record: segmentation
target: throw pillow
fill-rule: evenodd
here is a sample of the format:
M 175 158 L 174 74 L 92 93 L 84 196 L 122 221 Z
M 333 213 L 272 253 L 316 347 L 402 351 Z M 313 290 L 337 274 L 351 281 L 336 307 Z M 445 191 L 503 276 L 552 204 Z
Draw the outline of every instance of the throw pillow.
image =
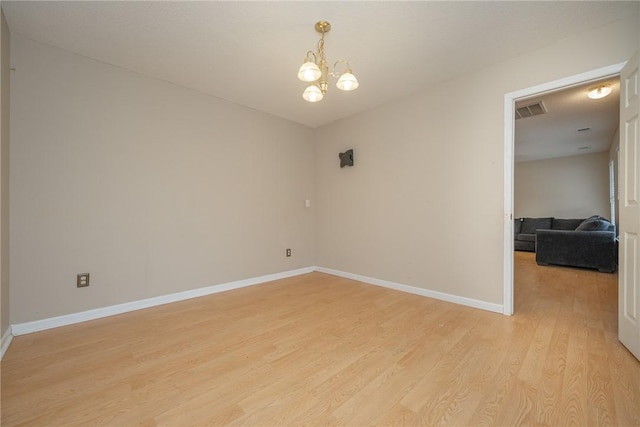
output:
M 576 229 L 576 231 L 605 231 L 609 229 L 610 223 L 603 219 L 587 219 L 581 223 Z

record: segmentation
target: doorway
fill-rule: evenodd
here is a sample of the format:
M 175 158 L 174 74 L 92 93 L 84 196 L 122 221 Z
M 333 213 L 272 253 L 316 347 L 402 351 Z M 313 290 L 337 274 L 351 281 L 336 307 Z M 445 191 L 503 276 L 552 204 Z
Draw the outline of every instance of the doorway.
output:
M 621 63 L 588 72 L 572 76 L 535 86 L 506 94 L 505 98 L 504 121 L 505 125 L 504 134 L 504 230 L 504 257 L 504 263 L 503 280 L 504 284 L 503 297 L 503 314 L 508 315 L 514 314 L 514 235 L 513 231 L 514 195 L 514 160 L 515 120 L 515 106 L 516 102 L 544 94 L 554 92 L 574 86 L 619 75 L 625 63 Z

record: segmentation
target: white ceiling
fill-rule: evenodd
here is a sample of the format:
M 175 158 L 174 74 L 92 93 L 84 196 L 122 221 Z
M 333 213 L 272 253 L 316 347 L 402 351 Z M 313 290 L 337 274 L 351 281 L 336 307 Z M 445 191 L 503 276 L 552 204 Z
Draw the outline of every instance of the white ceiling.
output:
M 455 77 L 548 45 L 560 39 L 601 26 L 638 11 L 639 2 L 333 2 L 261 2 L 121 1 L 47 2 L 2 0 L 2 5 L 11 32 L 108 63 L 231 101 L 312 127 L 317 127 Z M 315 48 L 319 36 L 312 27 L 320 19 L 331 21 L 332 29 L 327 35 L 325 48 L 328 60 L 348 59 L 360 83 L 358 91 L 346 93 L 331 87 L 323 102 L 310 105 L 300 97 L 305 85 L 295 77 L 306 51 Z
M 583 84 L 559 91 L 538 96 L 516 103 L 516 108 L 533 104 L 542 101 L 548 113 L 532 117 L 517 119 L 515 123 L 515 161 L 527 161 L 608 151 L 619 125 L 619 77 Z M 587 94 L 590 88 L 601 85 L 609 85 L 613 90 L 609 96 L 596 100 L 588 98 Z

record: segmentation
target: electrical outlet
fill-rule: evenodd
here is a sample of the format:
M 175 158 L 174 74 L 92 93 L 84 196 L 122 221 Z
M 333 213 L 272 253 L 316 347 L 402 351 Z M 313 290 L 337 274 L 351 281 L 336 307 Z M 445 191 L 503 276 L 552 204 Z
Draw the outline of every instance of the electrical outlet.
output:
M 81 274 L 77 274 L 77 287 L 79 288 L 84 287 L 88 287 L 89 285 L 89 281 L 90 277 L 89 273 L 79 273 Z
M 291 257 L 292 253 L 291 249 L 286 249 L 286 257 Z

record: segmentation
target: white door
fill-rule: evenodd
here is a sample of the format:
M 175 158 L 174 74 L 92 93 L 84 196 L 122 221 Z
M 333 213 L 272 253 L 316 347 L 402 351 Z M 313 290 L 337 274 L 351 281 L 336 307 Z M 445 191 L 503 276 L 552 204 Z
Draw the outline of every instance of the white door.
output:
M 640 113 L 640 88 L 639 53 L 636 53 L 623 68 L 620 78 L 621 87 L 620 96 L 620 164 L 619 187 L 620 191 L 619 268 L 619 340 L 640 360 Z

